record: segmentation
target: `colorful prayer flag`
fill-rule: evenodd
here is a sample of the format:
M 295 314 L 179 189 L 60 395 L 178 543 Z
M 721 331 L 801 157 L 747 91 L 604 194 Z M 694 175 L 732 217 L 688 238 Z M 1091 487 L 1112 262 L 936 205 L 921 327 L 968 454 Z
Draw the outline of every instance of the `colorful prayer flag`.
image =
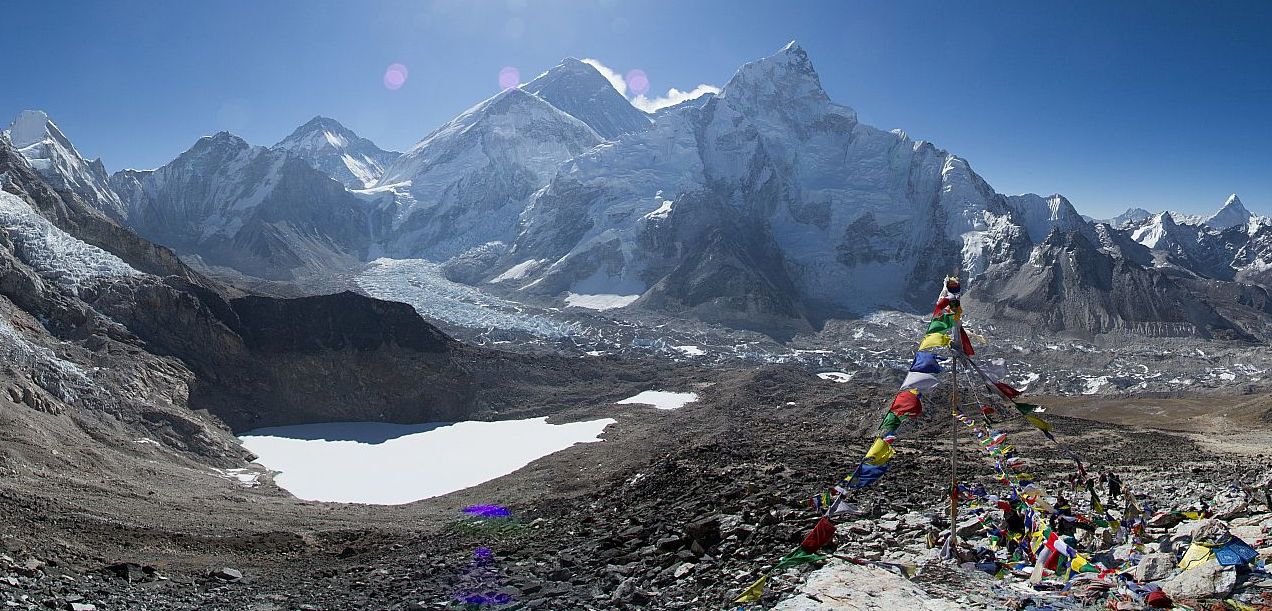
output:
M 888 465 L 880 465 L 878 466 L 861 463 L 849 479 L 845 485 L 849 488 L 862 488 L 867 487 L 878 481 L 886 472 Z
M 894 399 L 889 410 L 893 414 L 900 416 L 917 418 L 922 415 L 922 404 L 917 390 L 910 389 L 899 392 Z
M 784 557 L 774 566 L 773 570 L 778 571 L 795 566 L 820 561 L 826 559 L 825 556 L 814 553 L 809 553 L 801 548 L 796 550 Z
M 909 372 L 901 385 L 901 389 L 913 389 L 921 391 L 927 391 L 933 389 L 942 382 L 933 374 L 918 372 Z
M 937 355 L 929 352 L 917 352 L 915 355 L 911 365 L 909 371 L 934 374 L 942 372 L 942 368 L 939 363 Z
M 958 327 L 958 334 L 960 338 L 960 349 L 962 353 L 968 356 L 974 356 L 975 351 L 966 332 L 960 327 Z
M 1025 419 L 1038 429 L 1044 432 L 1050 432 L 1052 429 L 1050 424 L 1038 417 L 1026 414 Z
M 890 444 L 878 437 L 870 447 L 864 459 L 866 463 L 877 466 L 884 465 L 895 455 L 895 451 Z
M 923 351 L 950 346 L 951 342 L 949 335 L 942 333 L 929 333 L 923 337 L 918 347 L 918 351 Z
M 904 416 L 899 416 L 889 411 L 885 416 L 880 426 L 880 431 L 889 434 L 893 433 L 908 419 Z
M 762 576 L 756 581 L 742 592 L 740 596 L 734 600 L 734 604 L 744 604 L 758 602 L 762 597 L 764 593 L 766 584 L 767 576 Z
M 1009 399 L 1013 399 L 1023 393 L 1018 390 L 1003 382 L 999 381 L 992 384 Z
M 950 314 L 944 314 L 930 321 L 927 328 L 927 333 L 939 333 L 948 331 L 954 324 L 953 316 Z

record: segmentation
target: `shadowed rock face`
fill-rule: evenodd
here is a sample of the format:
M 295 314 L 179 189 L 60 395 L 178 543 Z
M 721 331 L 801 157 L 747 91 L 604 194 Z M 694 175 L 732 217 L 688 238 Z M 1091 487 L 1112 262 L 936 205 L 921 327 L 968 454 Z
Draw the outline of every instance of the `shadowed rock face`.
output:
M 347 291 L 338 294 L 285 300 L 266 297 L 250 296 L 234 300 L 232 306 L 241 323 L 243 335 L 252 350 L 262 353 L 298 352 L 311 354 L 329 350 L 338 351 L 351 348 L 361 353 L 394 346 L 419 352 L 444 353 L 457 349 L 458 343 L 419 317 L 410 305 L 372 299 Z
M 1019 250 L 1010 261 L 994 266 L 974 284 L 968 295 L 969 302 L 989 311 L 983 318 L 1022 323 L 1040 331 L 1084 331 L 1090 333 L 1128 331 L 1151 336 L 1196 336 L 1232 339 L 1252 339 L 1262 333 L 1261 322 L 1271 313 L 1267 291 L 1259 287 L 1214 281 L 1171 270 L 1143 266 L 1135 260 L 1135 253 L 1102 252 L 1083 231 L 1054 232 L 1036 248 Z

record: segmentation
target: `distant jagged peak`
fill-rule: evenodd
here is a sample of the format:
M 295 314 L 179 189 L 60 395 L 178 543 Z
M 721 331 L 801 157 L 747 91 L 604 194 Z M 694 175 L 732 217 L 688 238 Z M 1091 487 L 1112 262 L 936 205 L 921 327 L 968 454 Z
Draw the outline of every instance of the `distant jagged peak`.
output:
M 18 149 L 23 149 L 50 140 L 78 158 L 83 159 L 68 138 L 43 110 L 24 110 L 18 114 L 7 129 L 12 145 Z
M 1129 207 L 1127 210 L 1109 220 L 1109 224 L 1115 227 L 1122 227 L 1129 224 L 1140 223 L 1153 217 L 1153 213 L 1145 209 L 1138 207 Z
M 724 87 L 718 97 L 730 105 L 740 105 L 745 108 L 762 111 L 777 111 L 790 115 L 814 108 L 824 108 L 831 104 L 830 99 L 822 87 L 819 77 L 807 53 L 794 40 L 772 55 L 744 65 L 735 73 Z M 834 105 L 840 113 L 850 115 L 855 121 L 855 114 L 850 108 Z
M 15 148 L 23 148 L 44 139 L 49 132 L 49 127 L 53 125 L 47 114 L 41 110 L 22 110 L 13 120 L 7 129 L 11 142 Z
M 241 137 L 231 132 L 225 130 L 221 130 L 210 135 L 206 135 L 199 138 L 189 150 L 197 151 L 252 148 L 251 144 Z
M 1216 213 L 1205 219 L 1203 223 L 1215 229 L 1226 229 L 1231 227 L 1248 225 L 1254 215 L 1246 209 L 1237 194 L 1233 193 L 1226 200 L 1224 204 Z
M 531 84 L 537 81 L 542 82 L 553 78 L 567 76 L 586 79 L 592 81 L 598 78 L 606 81 L 606 85 L 610 83 L 594 66 L 575 57 L 564 57 L 557 65 L 541 74 L 524 86 L 529 90 L 533 91 Z
M 353 143 L 371 143 L 334 119 L 319 115 L 297 128 L 288 136 L 276 144 L 272 148 L 285 148 L 292 150 L 303 148 L 319 148 L 328 147 L 338 149 L 345 149 Z
M 792 75 L 801 79 L 813 86 L 824 95 L 824 91 L 821 91 L 820 79 L 807 54 L 795 41 L 791 41 L 774 54 L 745 64 L 739 68 L 722 90 L 721 97 L 726 97 L 731 90 L 754 85 L 763 77 L 776 77 Z
M 419 151 L 430 143 L 441 137 L 446 137 L 481 125 L 491 118 L 517 115 L 519 120 L 544 119 L 576 126 L 595 135 L 595 131 L 578 119 L 559 109 L 540 97 L 517 87 L 513 87 L 504 90 L 466 110 L 419 142 L 408 154 Z M 595 136 L 598 141 L 601 137 Z
M 519 88 L 524 91 L 539 97 L 558 109 L 582 121 L 606 139 L 615 139 L 623 134 L 643 131 L 650 126 L 651 120 L 647 114 L 634 106 L 594 64 L 568 56 L 557 65 Z

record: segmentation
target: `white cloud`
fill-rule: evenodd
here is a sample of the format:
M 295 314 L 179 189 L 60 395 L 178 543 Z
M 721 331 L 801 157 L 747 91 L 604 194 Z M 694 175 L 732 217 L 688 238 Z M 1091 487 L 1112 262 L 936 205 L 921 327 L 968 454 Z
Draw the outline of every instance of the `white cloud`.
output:
M 605 77 L 620 94 L 626 96 L 627 92 L 627 86 L 624 77 L 618 72 L 603 64 L 598 60 L 590 58 L 584 58 L 579 60 L 594 67 L 601 75 Z
M 651 99 L 642 94 L 630 99 L 634 106 L 646 112 L 653 112 L 689 100 L 697 98 L 708 93 L 716 94 L 721 91 L 719 87 L 705 84 L 701 84 L 689 91 L 684 91 L 674 88 L 670 88 L 665 95 Z M 624 77 L 621 73 L 592 58 L 582 58 L 581 61 L 592 66 L 611 83 L 614 88 L 625 97 L 628 97 L 628 87 Z
M 694 99 L 709 93 L 718 94 L 722 89 L 711 85 L 701 84 L 687 92 L 670 87 L 666 95 L 650 99 L 642 95 L 632 99 L 633 105 L 642 110 L 651 113 L 663 108 L 675 105 L 685 101 Z

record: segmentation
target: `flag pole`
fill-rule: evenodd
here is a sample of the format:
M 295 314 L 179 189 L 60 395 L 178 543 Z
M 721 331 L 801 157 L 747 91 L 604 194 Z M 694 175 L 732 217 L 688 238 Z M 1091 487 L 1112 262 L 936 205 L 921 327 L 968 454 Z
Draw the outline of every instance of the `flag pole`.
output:
M 954 354 L 951 364 L 951 384 L 950 397 L 951 417 L 950 484 L 950 497 L 949 514 L 950 524 L 949 547 L 950 555 L 957 560 L 958 488 L 957 459 L 958 437 L 958 422 L 956 418 L 958 395 L 958 348 L 961 337 L 961 321 L 957 321 L 951 329 L 956 336 L 951 343 L 951 350 Z M 961 270 L 956 270 L 956 277 L 961 274 Z

